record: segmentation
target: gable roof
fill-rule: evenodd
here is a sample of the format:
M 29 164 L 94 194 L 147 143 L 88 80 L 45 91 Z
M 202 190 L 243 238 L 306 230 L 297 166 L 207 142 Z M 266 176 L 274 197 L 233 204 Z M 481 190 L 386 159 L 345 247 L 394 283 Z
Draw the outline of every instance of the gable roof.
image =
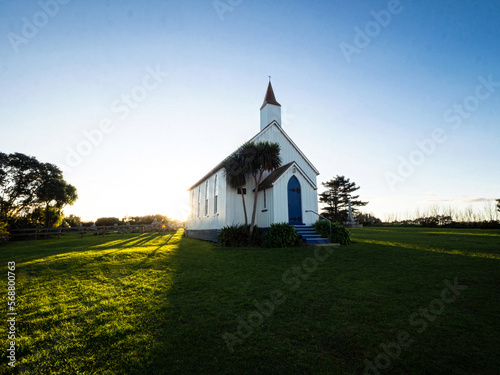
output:
M 272 187 L 275 181 L 295 162 L 291 162 L 285 165 L 284 165 L 270 173 L 260 184 L 259 187 L 259 191 Z
M 291 166 L 294 166 L 297 170 L 308 183 L 316 190 L 318 189 L 315 185 L 300 167 L 295 161 L 293 161 L 277 169 L 269 174 L 259 185 L 259 191 L 271 188 Z
M 276 125 L 276 126 L 285 137 L 296 150 L 304 159 L 317 175 L 319 175 L 319 172 L 314 166 L 307 158 L 286 133 L 276 121 L 273 121 L 248 141 L 248 142 L 252 142 L 271 127 L 272 125 Z M 193 185 L 188 189 L 188 191 L 192 190 L 219 170 L 222 169 L 225 161 L 236 153 L 238 149 L 237 149 L 217 165 L 199 180 Z
M 273 104 L 271 105 L 281 106 L 277 101 L 274 94 L 270 80 L 269 83 L 265 98 L 263 103 L 260 109 L 261 109 L 267 104 Z

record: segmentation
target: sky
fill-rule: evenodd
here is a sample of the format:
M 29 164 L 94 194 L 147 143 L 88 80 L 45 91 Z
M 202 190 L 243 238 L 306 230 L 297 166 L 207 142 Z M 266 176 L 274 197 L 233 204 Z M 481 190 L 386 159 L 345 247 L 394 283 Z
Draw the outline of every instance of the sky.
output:
M 86 221 L 109 216 L 160 214 L 183 220 L 188 214 L 188 187 L 260 130 L 259 113 L 270 75 L 276 97 L 283 110 L 283 128 L 319 170 L 318 185 L 342 174 L 358 185 L 361 199 L 370 203 L 362 209 L 383 219 L 439 204 L 459 209 L 471 206 L 480 209 L 489 200 L 500 197 L 500 146 L 500 2 L 496 1 L 294 1 L 202 0 L 183 1 L 1 0 L 0 5 L 0 152 L 20 152 L 59 166 L 67 182 L 77 187 L 79 199 L 63 212 L 80 216 Z

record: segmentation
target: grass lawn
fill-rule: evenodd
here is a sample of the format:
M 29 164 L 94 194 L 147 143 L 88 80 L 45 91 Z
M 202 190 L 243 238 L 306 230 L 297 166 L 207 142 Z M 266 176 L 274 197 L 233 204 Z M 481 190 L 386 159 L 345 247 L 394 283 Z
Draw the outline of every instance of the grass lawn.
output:
M 182 231 L 165 234 L 139 234 L 77 237 L 13 243 L 0 248 L 0 263 L 4 269 L 1 288 L 7 296 L 7 262 L 16 261 L 17 352 L 16 372 L 7 366 L 5 355 L 0 368 L 0 374 L 164 374 L 183 373 L 206 374 L 361 374 L 365 371 L 374 374 L 500 374 L 500 231 L 371 227 L 352 231 L 354 244 L 341 247 L 266 249 L 216 248 L 212 244 L 182 237 Z M 2 342 L 4 353 L 8 347 L 5 322 L 2 328 Z M 6 317 L 6 301 L 1 310 Z

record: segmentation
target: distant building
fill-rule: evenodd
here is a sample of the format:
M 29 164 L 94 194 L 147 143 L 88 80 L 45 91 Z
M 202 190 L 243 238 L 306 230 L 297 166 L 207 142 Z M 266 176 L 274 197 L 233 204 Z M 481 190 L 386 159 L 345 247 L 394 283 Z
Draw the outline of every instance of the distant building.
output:
M 256 224 L 261 228 L 269 227 L 272 223 L 285 222 L 292 224 L 303 224 L 310 225 L 318 219 L 314 213 L 304 211 L 309 210 L 318 211 L 317 186 L 316 178 L 319 172 L 282 128 L 281 117 L 281 106 L 276 99 L 270 81 L 263 104 L 260 110 L 260 132 L 248 141 L 257 142 L 266 141 L 279 143 L 281 147 L 282 166 L 265 176 L 259 187 L 261 191 L 258 198 L 256 218 Z M 189 237 L 214 241 L 219 229 L 228 225 L 245 223 L 241 195 L 245 193 L 245 198 L 249 222 L 252 214 L 254 196 L 253 191 L 255 187 L 252 180 L 248 179 L 247 184 L 242 191 L 238 191 L 227 184 L 222 161 L 188 189 L 190 204 L 190 215 L 186 223 L 187 234 Z

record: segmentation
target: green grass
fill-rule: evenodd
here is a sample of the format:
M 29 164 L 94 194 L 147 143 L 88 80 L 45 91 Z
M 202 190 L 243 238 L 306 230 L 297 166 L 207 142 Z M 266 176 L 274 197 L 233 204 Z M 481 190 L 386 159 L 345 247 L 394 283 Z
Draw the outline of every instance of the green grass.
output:
M 2 290 L 6 290 L 7 261 L 16 261 L 17 289 L 17 371 L 22 374 L 160 374 L 183 373 L 210 374 L 303 374 L 363 374 L 365 358 L 372 361 L 383 352 L 381 345 L 395 342 L 401 332 L 407 332 L 412 340 L 382 373 L 409 374 L 498 374 L 500 370 L 500 231 L 424 229 L 416 228 L 365 228 L 352 231 L 354 243 L 346 247 L 269 249 L 217 248 L 211 244 L 182 237 L 182 233 L 75 237 L 14 243 L 0 248 L 0 261 L 5 271 L 1 283 Z M 440 298 L 445 281 L 455 279 L 467 287 L 453 302 L 447 303 L 421 333 L 424 320 L 419 316 L 411 322 L 410 317 Z M 267 301 L 277 298 L 276 290 L 283 294 L 270 315 L 248 333 L 242 320 L 259 319 L 255 304 L 268 306 Z M 238 339 L 231 353 L 222 335 L 226 333 L 237 335 L 238 329 L 248 337 Z M 0 373 L 13 373 L 3 358 Z M 3 348 L 7 348 L 5 323 L 2 328 Z M 326 259 L 314 263 L 315 251 Z

